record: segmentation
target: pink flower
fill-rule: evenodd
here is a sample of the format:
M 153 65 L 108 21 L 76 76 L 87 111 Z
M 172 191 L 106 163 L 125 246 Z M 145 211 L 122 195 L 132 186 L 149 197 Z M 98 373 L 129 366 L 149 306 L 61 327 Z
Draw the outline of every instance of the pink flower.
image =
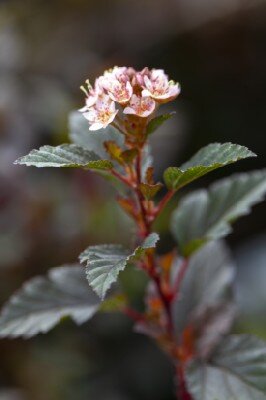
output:
M 148 68 L 146 66 L 142 71 L 136 72 L 134 77 L 133 80 L 134 85 L 140 85 L 138 86 L 143 87 L 144 85 L 144 78 L 145 76 L 149 76 L 150 72 Z
M 134 94 L 133 94 L 130 101 L 129 105 L 124 109 L 124 113 L 126 114 L 130 114 L 135 115 L 139 117 L 147 117 L 155 111 L 155 108 L 156 104 L 154 100 L 148 97 L 141 97 Z
M 89 122 L 90 126 L 90 130 L 97 130 L 106 127 L 114 121 L 118 112 L 116 108 L 115 103 L 119 105 L 119 110 L 125 114 L 132 115 L 142 118 L 146 118 L 155 112 L 158 103 L 164 103 L 174 99 L 180 93 L 180 88 L 178 84 L 168 80 L 168 77 L 163 70 L 157 69 L 150 70 L 146 67 L 141 71 L 137 71 L 130 67 L 115 67 L 105 71 L 103 75 L 96 79 L 94 87 L 90 85 L 89 81 L 86 81 L 87 87 L 80 88 L 86 93 L 85 106 L 80 110 Z
M 128 103 L 133 93 L 133 89 L 130 82 L 129 75 L 133 72 L 125 67 L 114 67 L 112 70 L 106 71 L 100 79 L 100 83 L 102 87 L 106 90 L 112 100 L 117 102 L 122 105 Z
M 99 79 L 96 79 L 94 89 L 91 85 L 88 79 L 86 82 L 87 86 L 87 90 L 84 86 L 81 86 L 81 90 L 86 94 L 85 105 L 85 106 L 78 111 L 82 112 L 86 112 L 89 108 L 90 107 L 95 104 L 97 100 L 99 95 L 101 95 L 103 91 L 99 83 Z
M 115 103 L 111 100 L 109 96 L 105 94 L 101 94 L 93 105 L 89 107 L 87 111 L 83 113 L 84 117 L 89 121 L 90 126 L 89 130 L 98 130 L 106 127 L 113 122 L 118 112 L 115 108 Z
M 136 70 L 132 67 L 127 67 L 126 70 L 126 74 L 130 80 L 135 76 L 136 72 Z
M 153 69 L 144 75 L 143 78 L 144 83 L 143 86 L 142 96 L 146 97 L 147 96 L 151 97 L 158 102 L 161 103 L 167 102 L 172 100 L 178 96 L 180 92 L 180 84 L 168 80 L 168 77 L 163 70 L 157 69 Z

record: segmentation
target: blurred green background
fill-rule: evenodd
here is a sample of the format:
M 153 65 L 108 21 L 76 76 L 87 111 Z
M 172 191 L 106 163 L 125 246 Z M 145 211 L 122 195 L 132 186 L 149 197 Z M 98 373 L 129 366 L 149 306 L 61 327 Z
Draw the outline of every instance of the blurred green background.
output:
M 93 79 L 105 69 L 117 65 L 164 68 L 171 78 L 181 82 L 182 94 L 173 105 L 177 113 L 151 140 L 156 162 L 156 175 L 159 180 L 165 166 L 181 164 L 200 147 L 214 141 L 230 141 L 245 145 L 258 154 L 258 158 L 231 166 L 193 184 L 194 188 L 208 184 L 213 180 L 236 171 L 265 167 L 266 141 L 266 2 L 262 0 L 58 0 L 50 1 L 2 0 L 0 4 L 0 303 L 4 302 L 28 278 L 45 272 L 51 267 L 76 260 L 80 251 L 90 244 L 116 242 L 131 243 L 132 227 L 114 202 L 114 190 L 98 177 L 82 171 L 26 168 L 12 164 L 17 157 L 43 144 L 58 144 L 68 140 L 68 112 L 82 106 L 83 96 L 78 87 L 88 78 Z M 131 332 L 131 323 L 122 315 L 97 316 L 79 329 L 67 320 L 46 336 L 39 336 L 29 341 L 3 339 L 0 343 L 0 400 L 172 400 L 172 369 L 167 359 L 148 338 Z M 234 233 L 228 240 L 238 267 L 236 288 L 240 309 L 240 315 L 235 329 L 254 332 L 266 338 L 266 203 L 255 207 L 253 213 L 236 224 Z M 170 249 L 174 242 L 168 233 L 168 212 L 157 225 L 162 233 L 161 252 Z M 141 276 L 134 274 L 123 278 L 136 299 L 140 294 Z

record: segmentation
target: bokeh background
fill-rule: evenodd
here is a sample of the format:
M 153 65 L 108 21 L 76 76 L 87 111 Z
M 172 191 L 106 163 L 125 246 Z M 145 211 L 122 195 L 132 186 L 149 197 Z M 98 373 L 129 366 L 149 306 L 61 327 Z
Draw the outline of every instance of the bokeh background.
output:
M 97 176 L 74 170 L 41 169 L 27 168 L 11 164 L 17 157 L 44 144 L 56 145 L 68 140 L 68 112 L 82 106 L 83 96 L 78 87 L 88 78 L 93 79 L 105 69 L 115 65 L 164 68 L 172 78 L 181 83 L 182 94 L 173 106 L 177 113 L 152 139 L 158 180 L 166 166 L 178 165 L 203 145 L 216 141 L 230 141 L 245 145 L 257 153 L 259 157 L 219 171 L 195 184 L 194 188 L 209 184 L 212 180 L 237 171 L 265 167 L 266 137 L 266 2 L 261 0 L 40 0 L 1 0 L 0 5 L 0 303 L 4 302 L 28 278 L 45 272 L 51 267 L 75 261 L 80 251 L 90 244 L 116 242 L 129 243 L 132 232 L 127 220 L 115 204 L 113 190 Z M 0 400 L 172 400 L 172 370 L 168 361 L 148 338 L 131 332 L 131 323 L 121 315 L 97 316 L 79 329 L 67 320 L 45 336 L 39 336 L 31 340 L 1 340 L 0 345 Z M 252 214 L 235 224 L 235 233 L 227 238 L 238 267 L 236 287 L 240 313 L 235 329 L 266 337 L 266 203 L 255 207 Z M 176 204 L 176 198 L 158 225 L 163 237 L 161 251 L 172 247 L 172 239 L 167 232 L 169 210 Z M 142 279 L 137 273 L 123 278 L 130 293 L 137 298 L 142 294 Z

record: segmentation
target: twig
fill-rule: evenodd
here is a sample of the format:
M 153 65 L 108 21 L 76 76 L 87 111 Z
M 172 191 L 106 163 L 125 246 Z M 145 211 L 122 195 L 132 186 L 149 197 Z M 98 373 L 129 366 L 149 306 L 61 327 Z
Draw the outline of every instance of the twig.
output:
M 111 168 L 110 173 L 114 176 L 119 180 L 132 189 L 134 189 L 134 187 L 130 180 L 128 179 L 123 175 L 118 172 L 114 169 L 112 169 Z
M 136 322 L 145 322 L 146 319 L 144 315 L 140 313 L 136 310 L 130 307 L 126 307 L 123 311 L 128 317 Z
M 176 371 L 178 379 L 177 386 L 177 393 L 176 395 L 177 399 L 184 400 L 192 400 L 192 398 L 188 392 L 187 392 L 185 379 L 184 372 L 184 368 L 182 364 L 178 364 Z
M 159 203 L 156 208 L 153 217 L 153 219 L 154 221 L 157 217 L 162 211 L 171 199 L 174 196 L 175 192 L 174 190 L 169 190 L 163 198 Z

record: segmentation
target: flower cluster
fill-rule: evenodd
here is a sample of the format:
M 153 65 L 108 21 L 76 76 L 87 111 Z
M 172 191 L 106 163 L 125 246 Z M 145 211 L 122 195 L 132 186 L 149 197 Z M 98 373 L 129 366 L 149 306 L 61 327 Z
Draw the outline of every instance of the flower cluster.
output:
M 142 118 L 149 118 L 154 112 L 159 104 L 168 102 L 177 97 L 180 92 L 180 88 L 179 84 L 169 80 L 164 71 L 160 69 L 151 69 L 145 68 L 141 71 L 136 71 L 132 68 L 124 67 L 114 67 L 113 69 L 105 71 L 103 75 L 96 79 L 94 87 L 91 86 L 89 81 L 86 81 L 87 88 L 81 87 L 86 95 L 85 106 L 80 110 L 89 122 L 90 126 L 90 130 L 97 130 L 102 128 L 106 128 L 109 124 L 113 123 L 120 110 L 124 116 L 129 115 L 133 115 Z

